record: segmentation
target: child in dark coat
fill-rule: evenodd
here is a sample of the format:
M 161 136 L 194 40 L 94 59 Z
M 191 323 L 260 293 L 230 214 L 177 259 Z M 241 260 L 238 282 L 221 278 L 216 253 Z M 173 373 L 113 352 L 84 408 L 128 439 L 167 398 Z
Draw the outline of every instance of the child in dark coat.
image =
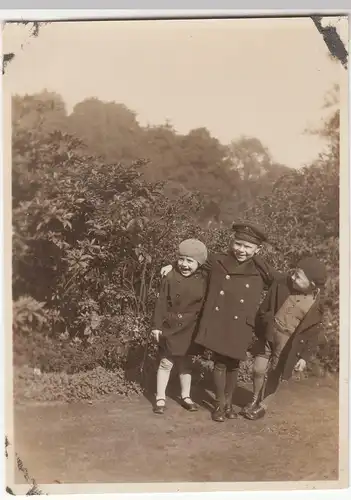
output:
M 217 422 L 224 422 L 225 418 L 232 419 L 237 417 L 232 402 L 237 383 L 240 361 L 247 359 L 247 352 L 254 334 L 255 316 L 259 306 L 264 285 L 270 285 L 273 279 L 275 271 L 262 259 L 257 256 L 263 244 L 267 239 L 264 230 L 255 224 L 247 222 L 233 224 L 234 235 L 228 252 L 210 254 L 204 267 L 209 271 L 209 285 L 195 341 L 204 348 L 212 351 L 214 356 L 214 370 L 213 374 L 216 396 L 216 403 L 212 416 L 213 420 Z M 163 267 L 161 273 L 167 273 L 172 266 Z
M 255 356 L 253 372 L 253 380 L 254 394 L 252 402 L 244 408 L 243 414 L 247 419 L 255 420 L 264 416 L 267 406 L 264 398 L 275 393 L 281 379 L 288 380 L 294 370 L 299 371 L 304 369 L 317 343 L 319 330 L 322 318 L 322 311 L 320 297 L 320 289 L 326 282 L 326 267 L 315 256 L 302 258 L 290 276 L 282 275 L 274 281 L 259 309 L 256 320 L 256 334 L 258 339 L 252 350 Z M 270 363 L 270 371 L 267 370 Z
M 154 413 L 163 414 L 166 402 L 166 390 L 172 368 L 175 364 L 179 372 L 182 406 L 189 411 L 197 411 L 197 406 L 190 397 L 191 381 L 190 356 L 193 346 L 193 340 L 206 292 L 207 280 L 207 274 L 201 268 L 207 258 L 207 248 L 201 241 L 194 239 L 189 239 L 182 242 L 179 246 L 178 252 L 179 256 L 175 268 L 164 277 L 163 277 L 155 309 L 152 333 L 153 338 L 159 343 L 159 347 L 161 359 L 157 374 L 157 392 Z

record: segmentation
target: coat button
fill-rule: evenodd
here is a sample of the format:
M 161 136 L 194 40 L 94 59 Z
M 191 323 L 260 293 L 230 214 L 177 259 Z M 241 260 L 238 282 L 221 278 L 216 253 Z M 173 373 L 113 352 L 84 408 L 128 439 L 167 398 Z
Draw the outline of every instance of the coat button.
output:
M 180 323 L 177 325 L 181 327 L 182 325 L 182 323 Z
M 304 340 L 300 340 L 300 343 L 303 344 L 304 342 Z
M 219 307 L 217 305 L 215 308 L 216 311 L 219 311 Z
M 180 294 L 176 294 L 176 297 L 179 298 L 180 298 Z
M 220 292 L 220 295 L 224 295 L 224 291 L 222 289 Z
M 234 319 L 237 320 L 238 318 L 238 316 L 234 316 Z
M 240 299 L 240 303 L 244 303 L 244 299 Z
M 182 318 L 182 314 L 179 313 L 178 316 L 178 318 L 182 319 L 180 318 Z
M 230 279 L 230 275 L 226 275 L 227 276 L 225 277 L 228 281 Z
M 249 288 L 250 285 L 248 283 L 244 286 L 247 288 Z

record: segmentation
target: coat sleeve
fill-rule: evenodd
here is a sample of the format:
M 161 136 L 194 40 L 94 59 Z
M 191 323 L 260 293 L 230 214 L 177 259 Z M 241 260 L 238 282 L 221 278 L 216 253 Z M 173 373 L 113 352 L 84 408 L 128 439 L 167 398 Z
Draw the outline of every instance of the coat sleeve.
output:
M 319 330 L 320 324 L 312 326 L 307 330 L 303 333 L 302 337 L 304 340 L 303 348 L 299 350 L 298 356 L 308 362 L 317 349 L 319 337 Z
M 299 352 L 299 357 L 305 360 L 306 362 L 310 360 L 311 356 L 314 354 L 317 349 L 320 335 L 320 329 L 322 324 L 323 312 L 323 305 L 320 301 L 319 307 L 318 305 L 318 310 L 320 321 L 309 328 L 301 332 L 300 339 L 303 340 L 303 348 Z
M 162 330 L 162 327 L 166 312 L 167 312 L 167 304 L 169 292 L 169 281 L 166 276 L 162 279 L 156 301 L 153 318 L 152 325 L 152 329 Z
M 208 252 L 208 256 L 206 261 L 203 265 L 202 267 L 205 272 L 210 273 L 212 269 L 213 264 L 215 259 L 216 254 L 212 252 Z
M 255 326 L 255 333 L 257 337 L 262 338 L 266 340 L 272 340 L 272 332 L 274 316 L 276 308 L 276 300 L 278 285 L 275 280 L 271 285 L 264 300 L 263 301 L 256 315 Z
M 255 263 L 256 267 L 260 273 L 263 280 L 264 284 L 268 287 L 272 285 L 273 281 L 282 279 L 286 274 L 282 273 L 277 270 L 272 266 L 266 262 L 263 258 L 258 255 L 254 255 L 253 259 Z

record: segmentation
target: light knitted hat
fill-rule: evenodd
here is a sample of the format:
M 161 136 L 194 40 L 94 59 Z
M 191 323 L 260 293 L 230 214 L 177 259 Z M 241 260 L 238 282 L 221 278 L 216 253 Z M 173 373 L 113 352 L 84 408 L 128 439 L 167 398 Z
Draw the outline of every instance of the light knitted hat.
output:
M 192 258 L 197 261 L 201 266 L 206 262 L 208 253 L 206 247 L 200 240 L 194 239 L 188 239 L 181 242 L 178 249 L 178 255 L 184 256 Z

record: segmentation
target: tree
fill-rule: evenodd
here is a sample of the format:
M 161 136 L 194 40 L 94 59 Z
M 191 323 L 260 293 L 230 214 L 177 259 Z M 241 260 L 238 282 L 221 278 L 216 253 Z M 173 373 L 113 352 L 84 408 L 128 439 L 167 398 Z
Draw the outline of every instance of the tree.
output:
M 271 155 L 267 147 L 264 146 L 258 138 L 243 136 L 231 142 L 228 148 L 228 157 L 231 172 L 236 174 L 238 179 L 236 183 L 236 196 L 224 200 L 222 208 L 222 219 L 226 221 L 232 220 L 251 205 L 257 202 L 258 197 L 270 193 L 275 182 L 283 175 L 291 171 L 289 168 L 283 165 L 273 162 Z
M 32 174 L 45 163 L 50 147 L 50 136 L 57 130 L 64 131 L 67 127 L 67 116 L 65 104 L 61 96 L 55 93 L 45 90 L 37 94 L 21 96 L 16 95 L 12 97 L 12 191 L 13 207 L 17 206 L 20 201 L 29 200 L 37 188 L 36 176 Z M 59 153 L 56 161 L 62 160 Z M 65 151 L 64 155 L 69 155 L 69 152 Z
M 106 162 L 131 162 L 138 159 L 139 141 L 141 134 L 141 128 L 137 120 L 135 113 L 123 104 L 114 102 L 103 102 L 96 98 L 92 97 L 85 100 L 75 105 L 72 114 L 68 117 L 69 129 L 70 132 L 83 140 L 92 154 L 100 155 Z
M 46 89 L 39 93 L 30 95 L 27 94 L 23 96 L 15 95 L 12 98 L 12 127 L 20 127 L 38 132 L 43 133 L 48 133 L 58 129 L 65 129 L 67 117 L 67 113 L 65 104 L 61 96 L 55 92 L 51 92 Z
M 259 139 L 252 137 L 243 136 L 238 139 L 231 142 L 229 148 L 229 156 L 231 163 L 231 168 L 239 173 L 241 179 L 245 181 L 252 180 L 257 180 L 265 174 L 271 162 L 270 154 L 267 148 L 263 146 Z

